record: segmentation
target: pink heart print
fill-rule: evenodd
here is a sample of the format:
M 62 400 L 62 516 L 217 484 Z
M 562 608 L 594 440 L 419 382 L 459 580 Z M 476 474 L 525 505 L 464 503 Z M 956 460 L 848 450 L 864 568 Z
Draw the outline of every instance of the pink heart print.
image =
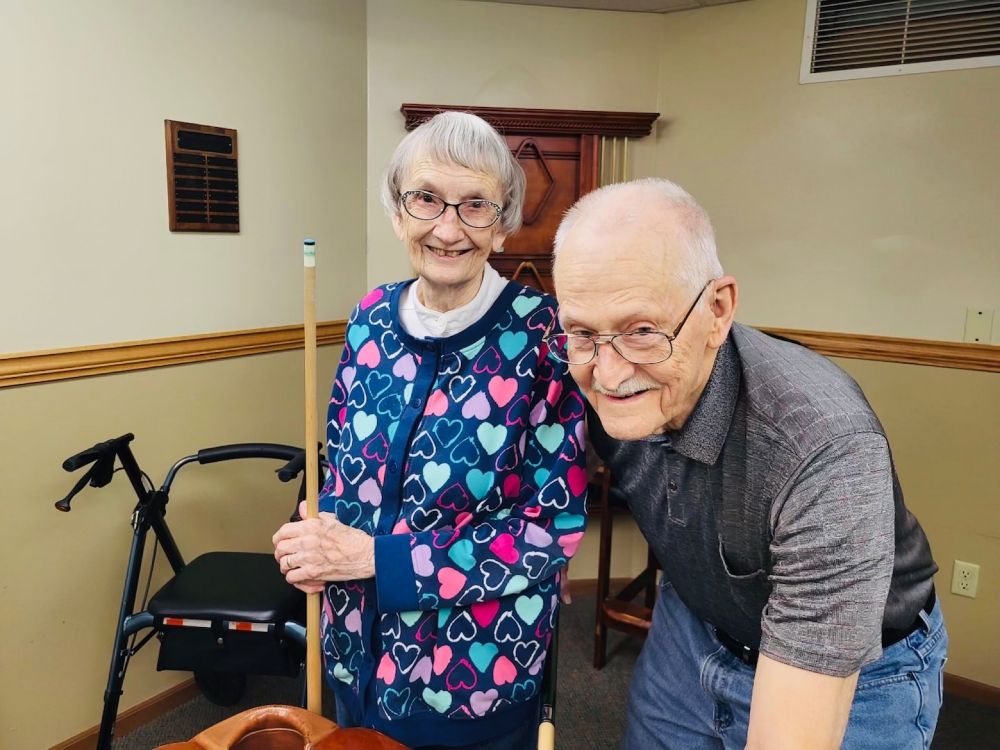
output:
M 452 599 L 460 593 L 467 580 L 467 577 L 455 569 L 446 567 L 439 570 L 437 575 L 440 586 L 439 592 L 442 598 L 447 599 Z

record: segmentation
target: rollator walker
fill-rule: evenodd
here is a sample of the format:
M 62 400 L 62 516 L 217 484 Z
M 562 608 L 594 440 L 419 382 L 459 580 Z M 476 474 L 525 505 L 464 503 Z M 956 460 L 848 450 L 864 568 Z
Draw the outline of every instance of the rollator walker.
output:
M 129 659 L 155 636 L 160 642 L 157 670 L 190 670 L 204 696 L 218 705 L 232 705 L 242 697 L 247 674 L 298 676 L 302 670 L 306 642 L 305 595 L 285 582 L 271 553 L 207 552 L 186 563 L 165 520 L 170 491 L 180 469 L 192 464 L 202 465 L 243 459 L 270 459 L 285 462 L 276 472 L 281 482 L 289 482 L 304 471 L 306 454 L 301 447 L 269 443 L 234 444 L 203 449 L 174 463 L 158 490 L 139 466 L 130 447 L 132 433 L 97 444 L 67 459 L 62 466 L 68 472 L 91 466 L 56 506 L 60 511 L 69 511 L 71 499 L 87 485 L 100 488 L 110 483 L 116 470 L 124 471 L 138 499 L 132 514 L 133 533 L 113 646 L 97 746 L 99 750 L 109 750 Z M 147 535 L 152 530 L 173 571 L 173 577 L 136 610 L 136 602 Z M 298 497 L 305 496 L 304 476 Z M 157 555 L 155 546 L 149 577 Z M 139 632 L 149 631 L 136 643 Z

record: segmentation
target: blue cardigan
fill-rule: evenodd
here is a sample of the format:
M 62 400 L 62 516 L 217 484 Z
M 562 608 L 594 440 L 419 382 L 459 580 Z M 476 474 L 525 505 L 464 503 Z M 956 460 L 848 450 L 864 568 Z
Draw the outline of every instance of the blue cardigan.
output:
M 375 579 L 328 584 L 324 597 L 322 638 L 326 675 L 353 724 L 373 727 L 406 744 L 470 744 L 507 733 L 519 723 L 537 721 L 537 697 L 558 604 L 559 572 L 576 550 L 584 532 L 586 487 L 583 401 L 564 364 L 549 356 L 541 336 L 556 322 L 553 298 L 511 281 L 488 312 L 474 325 L 449 338 L 420 340 L 408 335 L 399 323 L 398 303 L 405 282 L 372 289 L 352 312 L 328 411 L 328 450 L 332 470 L 320 496 L 320 509 L 375 537 Z

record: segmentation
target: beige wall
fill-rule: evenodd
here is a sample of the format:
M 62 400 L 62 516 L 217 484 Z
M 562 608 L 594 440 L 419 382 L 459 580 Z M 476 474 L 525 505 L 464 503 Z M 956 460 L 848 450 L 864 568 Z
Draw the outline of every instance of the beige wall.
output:
M 0 353 L 289 324 L 301 321 L 301 239 L 313 235 L 319 243 L 319 319 L 344 318 L 364 285 L 363 176 L 365 137 L 365 5 L 355 0 L 240 0 L 131 2 L 127 0 L 40 0 L 32 2 L 1 1 L 0 6 L 0 60 L 6 105 L 0 123 L 0 202 L 5 208 L 0 228 L 0 319 Z M 237 235 L 170 234 L 167 222 L 164 118 L 227 127 L 238 130 L 242 231 Z
M 966 307 L 1000 308 L 1000 148 L 1000 67 L 803 85 L 798 83 L 805 2 L 754 0 L 664 16 L 660 45 L 659 110 L 667 123 L 658 145 L 659 172 L 682 183 L 706 206 L 716 225 L 723 264 L 742 281 L 743 298 L 739 318 L 752 324 L 945 340 L 962 340 Z M 1000 345 L 1000 325 L 996 325 L 992 342 Z

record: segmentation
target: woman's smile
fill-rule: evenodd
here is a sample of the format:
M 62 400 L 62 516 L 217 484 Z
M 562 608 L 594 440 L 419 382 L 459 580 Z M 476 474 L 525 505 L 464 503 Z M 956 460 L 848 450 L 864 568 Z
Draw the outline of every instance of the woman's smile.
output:
M 475 248 L 468 248 L 460 250 L 447 250 L 425 245 L 424 249 L 438 258 L 448 259 L 461 257 L 467 254 Z

